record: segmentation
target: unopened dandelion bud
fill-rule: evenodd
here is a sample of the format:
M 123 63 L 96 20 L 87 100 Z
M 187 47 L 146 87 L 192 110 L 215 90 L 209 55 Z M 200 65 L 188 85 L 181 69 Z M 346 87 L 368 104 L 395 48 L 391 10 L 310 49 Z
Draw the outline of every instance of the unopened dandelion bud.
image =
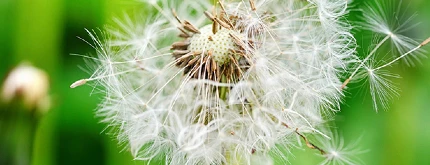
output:
M 18 66 L 11 71 L 5 80 L 3 84 L 2 91 L 2 97 L 5 102 L 9 102 L 15 98 L 22 98 L 24 104 L 30 109 L 35 108 L 39 110 L 45 110 L 49 108 L 49 101 L 48 96 L 49 84 L 48 75 L 44 71 L 34 67 L 26 63 L 25 63 Z

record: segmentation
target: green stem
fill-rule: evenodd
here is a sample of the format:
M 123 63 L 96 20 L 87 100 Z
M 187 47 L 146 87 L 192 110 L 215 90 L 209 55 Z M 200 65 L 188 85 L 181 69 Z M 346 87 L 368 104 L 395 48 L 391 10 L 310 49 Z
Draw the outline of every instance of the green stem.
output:
M 0 164 L 23 165 L 31 165 L 33 152 L 35 135 L 38 122 L 38 119 L 36 115 L 36 109 L 29 109 L 23 106 L 20 101 L 15 100 L 3 109 L 3 111 L 0 115 L 1 120 L 0 123 L 1 128 L 4 132 L 4 136 L 1 136 L 0 141 Z
M 220 99 L 224 100 L 224 101 L 226 100 L 227 92 L 227 88 L 229 87 L 224 86 L 222 87 L 220 87 Z M 227 83 L 227 79 L 225 75 L 222 75 L 221 82 L 222 83 Z
M 219 87 L 219 91 L 220 91 L 219 95 L 220 99 L 225 101 L 226 100 L 227 92 L 227 87 L 225 86 L 221 86 L 223 87 Z M 225 165 L 229 165 L 233 164 L 231 157 L 231 153 L 230 150 L 226 150 L 225 155 L 226 161 Z M 225 75 L 222 75 L 221 79 L 221 83 L 227 83 L 227 79 Z M 229 148 L 229 146 L 225 147 L 228 148 Z
M 34 146 L 35 136 L 37 125 L 37 120 L 36 116 L 32 115 L 35 113 L 29 113 L 22 115 L 21 122 L 20 121 L 21 126 L 14 126 L 19 129 L 14 136 L 16 137 L 15 146 L 16 151 L 13 153 L 15 153 L 15 157 L 14 157 L 16 165 L 31 165 L 32 163 L 32 158 Z
M 241 155 L 233 155 L 234 153 L 234 146 L 226 146 L 225 157 L 226 160 L 225 165 L 238 165 L 242 164 L 240 157 L 238 158 L 236 157 Z M 227 86 L 222 86 L 224 87 L 219 87 L 220 93 L 219 92 L 220 99 L 225 101 L 227 98 L 227 94 L 229 91 L 229 87 Z M 227 77 L 224 75 L 222 75 L 221 79 L 221 83 L 227 83 Z

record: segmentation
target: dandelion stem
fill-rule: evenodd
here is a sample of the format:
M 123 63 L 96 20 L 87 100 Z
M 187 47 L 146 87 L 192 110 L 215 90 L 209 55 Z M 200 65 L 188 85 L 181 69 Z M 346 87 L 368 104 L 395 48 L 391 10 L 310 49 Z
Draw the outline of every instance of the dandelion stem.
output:
M 220 99 L 225 100 L 226 100 L 227 87 L 223 86 L 224 87 L 220 87 Z M 221 82 L 222 83 L 227 83 L 227 79 L 225 75 L 222 75 Z

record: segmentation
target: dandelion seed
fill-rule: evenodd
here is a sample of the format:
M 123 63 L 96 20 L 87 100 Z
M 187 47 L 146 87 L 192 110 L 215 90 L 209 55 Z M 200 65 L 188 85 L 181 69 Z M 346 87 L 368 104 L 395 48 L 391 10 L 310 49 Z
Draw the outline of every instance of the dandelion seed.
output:
M 321 162 L 321 165 L 329 164 L 340 165 L 346 165 L 365 164 L 358 159 L 358 155 L 368 152 L 367 150 L 363 150 L 358 146 L 360 141 L 361 137 L 357 139 L 354 143 L 350 143 L 346 144 L 344 140 L 336 131 L 323 130 L 323 131 L 328 133 L 331 138 L 332 139 L 322 138 L 318 138 L 318 142 L 326 149 L 326 153 L 322 155 L 325 158 L 323 162 Z
M 75 82 L 71 85 L 70 84 L 70 88 L 75 88 L 82 85 L 86 84 L 87 80 L 86 79 L 82 79 L 80 80 L 79 80 Z

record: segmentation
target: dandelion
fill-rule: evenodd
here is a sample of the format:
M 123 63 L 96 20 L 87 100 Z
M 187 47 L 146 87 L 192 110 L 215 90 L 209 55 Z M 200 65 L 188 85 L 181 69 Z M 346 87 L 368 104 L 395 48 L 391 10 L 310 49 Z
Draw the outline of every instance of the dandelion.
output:
M 50 104 L 48 92 L 49 88 L 49 83 L 48 76 L 46 72 L 38 68 L 34 67 L 27 62 L 23 62 L 11 71 L 5 79 L 2 87 L 1 94 L 1 98 L 3 102 L 9 103 L 16 99 L 22 99 L 22 103 L 25 105 L 26 109 L 33 110 L 37 110 L 42 113 L 49 109 L 49 104 Z
M 6 103 L 7 107 L 0 109 L 0 127 L 2 134 L 0 138 L 0 144 L 2 152 L 1 159 L 2 164 L 31 164 L 33 150 L 35 145 L 34 140 L 36 136 L 36 132 L 41 117 L 49 111 L 51 105 L 51 101 L 49 93 L 50 86 L 48 74 L 43 70 L 32 65 L 28 62 L 22 62 L 13 68 L 7 75 L 2 83 L 0 94 L 0 103 Z
M 348 12 L 348 2 L 344 0 L 310 0 L 306 1 L 294 0 L 231 0 L 210 2 L 189 0 L 178 1 L 156 0 L 141 0 L 155 8 L 159 13 L 151 18 L 135 22 L 127 16 L 124 21 L 116 21 L 121 29 L 109 28 L 107 38 L 102 42 L 95 33 L 89 32 L 93 40 L 92 46 L 97 50 L 98 58 L 88 57 L 96 63 L 93 75 L 72 84 L 73 88 L 92 81 L 103 87 L 106 96 L 97 112 L 112 127 L 119 129 L 118 139 L 128 145 L 135 159 L 149 161 L 161 156 L 165 157 L 167 164 L 251 164 L 261 162 L 273 163 L 272 156 L 276 156 L 286 161 L 289 155 L 283 151 L 291 148 L 304 141 L 307 147 L 319 151 L 330 162 L 336 155 L 332 152 L 314 144 L 307 138 L 308 134 L 330 139 L 330 132 L 318 129 L 331 119 L 334 113 L 340 110 L 344 89 L 350 81 L 361 76 L 363 70 L 367 70 L 374 83 L 373 89 L 376 94 L 384 94 L 391 90 L 390 83 L 380 76 L 378 71 L 386 66 L 372 68 L 367 65 L 380 46 L 376 47 L 365 59 L 361 60 L 356 56 L 356 45 L 354 36 L 350 32 L 352 27 L 343 19 Z M 390 38 L 394 38 L 394 33 L 388 33 L 387 38 L 382 40 L 381 44 Z M 348 158 L 342 158 L 343 163 L 353 162 Z M 389 65 L 399 59 L 395 59 L 385 65 Z M 343 77 L 347 72 L 351 76 L 347 78 Z M 408 52 L 398 58 L 407 56 Z M 404 45 L 402 41 L 397 44 Z

